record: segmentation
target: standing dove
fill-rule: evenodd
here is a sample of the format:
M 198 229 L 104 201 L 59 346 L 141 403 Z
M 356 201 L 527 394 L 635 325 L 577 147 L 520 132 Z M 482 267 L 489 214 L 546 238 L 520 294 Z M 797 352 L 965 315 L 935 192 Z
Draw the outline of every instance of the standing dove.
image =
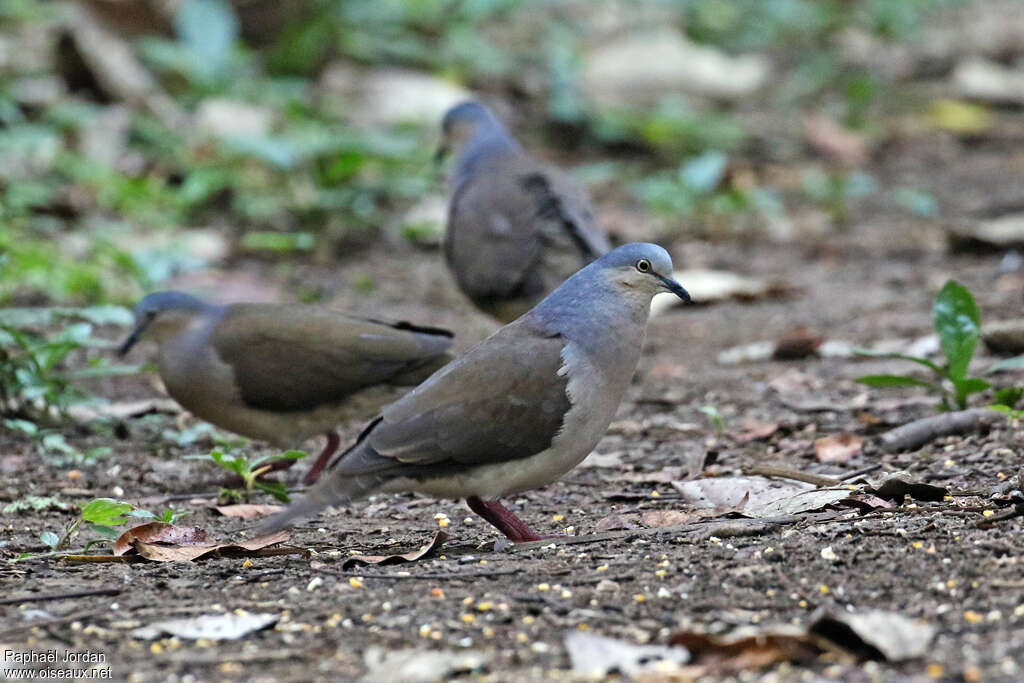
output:
M 585 189 L 565 175 L 532 159 L 487 108 L 475 102 L 465 102 L 450 109 L 443 118 L 440 157 L 451 151 L 457 154 L 453 176 L 444 246 L 446 261 L 460 289 L 478 308 L 506 323 L 527 311 L 580 268 L 610 249 L 604 234 L 596 224 Z
M 656 293 L 668 291 L 689 302 L 688 292 L 672 278 L 672 264 L 668 252 L 653 244 L 635 243 L 616 248 L 576 273 L 530 311 L 462 355 L 381 412 L 351 446 L 331 463 L 325 475 L 304 499 L 264 525 L 265 530 L 280 528 L 331 504 L 346 504 L 376 491 L 415 491 L 442 498 L 466 498 L 469 507 L 516 543 L 542 538 L 495 499 L 552 483 L 584 459 L 605 432 L 634 373 L 641 352 L 651 300 Z
M 314 306 L 249 303 L 214 306 L 182 292 L 166 291 L 146 295 L 134 309 L 136 327 L 118 351 L 123 356 L 142 338 L 158 343 L 158 370 L 169 394 L 194 415 L 224 429 L 287 448 L 321 432 L 327 435 L 327 445 L 306 477 L 306 484 L 314 482 L 341 442 L 334 428 L 344 418 L 347 399 L 362 389 L 381 384 L 414 386 L 449 360 L 452 334 L 445 330 L 361 318 Z M 283 469 L 296 461 L 283 459 L 274 469 Z

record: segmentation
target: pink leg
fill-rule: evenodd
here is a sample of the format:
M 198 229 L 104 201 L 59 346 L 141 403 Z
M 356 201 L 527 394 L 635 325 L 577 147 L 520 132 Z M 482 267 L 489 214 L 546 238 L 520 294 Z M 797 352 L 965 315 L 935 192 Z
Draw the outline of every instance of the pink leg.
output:
M 304 485 L 312 485 L 319 479 L 323 471 L 338 448 L 340 444 L 340 438 L 334 430 L 326 433 L 327 442 L 323 450 L 303 480 Z
M 514 543 L 542 540 L 547 537 L 538 534 L 498 501 L 485 501 L 478 497 L 472 496 L 465 499 L 470 509 L 504 534 L 508 539 Z

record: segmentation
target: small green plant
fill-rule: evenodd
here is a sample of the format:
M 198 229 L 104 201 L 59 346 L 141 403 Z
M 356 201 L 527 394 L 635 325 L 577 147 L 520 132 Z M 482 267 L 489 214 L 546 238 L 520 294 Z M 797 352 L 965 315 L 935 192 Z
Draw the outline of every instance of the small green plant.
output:
M 711 405 L 707 405 L 700 408 L 700 412 L 707 416 L 715 430 L 717 437 L 721 438 L 725 431 L 725 421 L 721 414 L 715 406 Z
M 116 540 L 123 532 L 118 528 L 133 518 L 153 520 L 173 524 L 189 513 L 181 513 L 169 508 L 159 516 L 147 510 L 136 507 L 129 503 L 119 501 L 109 498 L 99 498 L 91 501 L 82 508 L 79 516 L 70 522 L 60 534 L 50 531 L 45 531 L 40 534 L 40 540 L 53 552 L 65 550 L 78 535 L 84 525 L 93 532 L 102 537 L 88 542 L 85 547 L 87 551 L 92 545 Z M 18 559 L 24 559 L 27 554 Z
M 907 375 L 868 375 L 857 378 L 857 382 L 873 387 L 924 387 L 941 396 L 943 409 L 965 409 L 970 395 L 990 389 L 991 385 L 984 378 L 968 376 L 968 369 L 978 341 L 980 328 L 980 313 L 973 296 L 967 288 L 951 279 L 942 288 L 933 306 L 933 321 L 946 361 L 945 365 L 941 366 L 925 358 L 904 354 L 861 351 L 861 355 L 868 355 L 907 360 L 928 368 L 933 374 L 934 380 L 930 381 Z M 1008 405 L 1004 401 L 1012 401 L 1008 407 L 1019 401 L 1021 394 L 1015 389 L 997 391 L 996 404 Z
M 131 313 L 124 308 L 112 306 L 99 306 L 90 308 L 8 309 L 0 312 L 0 417 L 19 418 L 24 422 L 44 422 L 55 416 L 65 417 L 70 406 L 88 399 L 88 394 L 73 382 L 77 380 L 139 372 L 138 366 L 111 366 L 101 359 L 93 359 L 86 368 L 72 371 L 65 367 L 72 353 L 82 349 L 109 347 L 110 342 L 92 337 L 94 324 L 131 324 Z M 86 320 L 68 324 L 51 337 L 35 332 L 33 328 L 58 324 L 68 319 Z M 25 431 L 23 425 L 7 425 Z
M 223 490 L 222 494 L 231 499 L 247 498 L 249 493 L 255 488 L 267 492 L 280 501 L 285 503 L 290 502 L 286 487 L 282 482 L 262 480 L 260 477 L 268 471 L 274 463 L 283 460 L 296 460 L 306 457 L 307 453 L 303 451 L 289 450 L 281 454 L 264 455 L 251 460 L 247 459 L 243 454 L 232 448 L 216 448 L 207 455 L 193 456 L 184 456 L 188 459 L 207 460 L 213 462 L 223 469 L 236 475 L 241 478 L 243 486 L 241 494 L 230 489 Z

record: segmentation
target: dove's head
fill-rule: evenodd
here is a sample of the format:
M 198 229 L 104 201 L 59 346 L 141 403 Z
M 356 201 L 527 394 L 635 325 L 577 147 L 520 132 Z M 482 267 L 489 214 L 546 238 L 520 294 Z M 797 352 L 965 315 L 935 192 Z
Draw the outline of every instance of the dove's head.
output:
M 690 295 L 673 277 L 673 267 L 671 258 L 667 251 L 658 245 L 647 243 L 630 243 L 611 250 L 588 266 L 587 270 L 593 270 L 593 277 L 600 277 L 611 283 L 614 288 L 626 295 L 646 297 L 648 300 L 656 294 L 663 292 L 673 293 L 685 302 L 690 302 Z
M 439 161 L 451 153 L 456 153 L 465 146 L 467 142 L 483 133 L 492 133 L 503 136 L 507 135 L 503 126 L 487 107 L 476 102 L 466 101 L 451 107 L 444 115 L 441 125 L 441 141 L 435 158 Z
M 123 356 L 138 342 L 144 338 L 159 342 L 168 337 L 179 333 L 195 320 L 196 316 L 208 310 L 210 306 L 196 297 L 178 291 L 165 291 L 148 294 L 134 308 L 135 328 L 119 349 L 118 354 Z

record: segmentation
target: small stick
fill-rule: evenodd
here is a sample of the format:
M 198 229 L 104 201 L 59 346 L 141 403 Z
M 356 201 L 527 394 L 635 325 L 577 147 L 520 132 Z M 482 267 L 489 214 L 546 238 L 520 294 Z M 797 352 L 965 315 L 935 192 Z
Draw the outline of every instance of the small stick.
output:
M 1000 522 L 1022 516 L 1024 516 L 1024 503 L 1019 503 L 1000 513 L 988 518 L 983 519 L 977 522 L 975 526 L 979 528 L 990 528 Z
M 123 590 L 119 587 L 113 586 L 108 586 L 99 588 L 60 593 L 47 593 L 14 597 L 0 598 L 0 605 L 17 604 L 28 602 L 36 602 L 86 597 L 93 596 L 111 596 L 120 594 Z
M 694 533 L 703 533 L 716 536 L 719 532 L 729 536 L 742 535 L 736 533 L 737 524 L 747 524 L 758 529 L 755 533 L 767 531 L 772 527 L 793 523 L 803 519 L 807 519 L 807 515 L 787 515 L 779 517 L 744 520 L 706 520 L 680 525 L 627 530 L 620 530 L 588 535 L 558 537 L 516 544 L 506 548 L 507 552 L 517 553 L 529 551 L 551 545 L 569 545 L 602 542 L 608 540 L 631 537 Z
M 877 463 L 843 475 L 840 479 L 842 481 L 849 481 L 879 469 L 882 467 L 882 463 Z
M 912 451 L 937 438 L 976 430 L 982 426 L 989 425 L 1005 420 L 1005 415 L 987 408 L 979 408 L 941 414 L 913 421 L 883 433 L 880 438 L 880 444 L 883 450 L 890 453 Z
M 360 577 L 366 579 L 377 579 L 400 580 L 411 579 L 434 580 L 455 580 L 467 578 L 483 578 L 503 576 L 519 573 L 519 569 L 504 569 L 472 571 L 457 573 L 443 573 L 395 574 L 376 574 L 364 572 L 344 571 L 330 571 L 330 573 L 345 576 Z
M 843 484 L 842 480 L 832 477 L 807 473 L 788 468 L 768 465 L 756 465 L 748 467 L 744 467 L 742 471 L 746 474 L 789 479 L 808 483 L 820 487 L 831 487 Z

